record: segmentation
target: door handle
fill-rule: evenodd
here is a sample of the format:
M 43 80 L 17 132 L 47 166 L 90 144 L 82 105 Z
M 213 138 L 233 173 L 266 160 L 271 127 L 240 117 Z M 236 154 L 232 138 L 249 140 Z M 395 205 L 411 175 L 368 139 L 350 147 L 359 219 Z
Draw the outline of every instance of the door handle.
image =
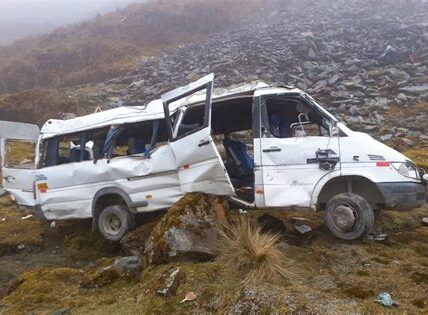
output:
M 199 142 L 198 146 L 201 147 L 207 145 L 208 145 L 212 142 L 209 140 L 201 140 L 203 141 Z
M 11 182 L 11 180 L 15 180 L 15 177 L 14 177 L 10 175 L 6 176 L 2 178 L 5 179 L 6 182 Z
M 277 147 L 271 147 L 267 149 L 263 149 L 263 152 L 266 153 L 276 152 L 280 152 L 283 150 Z

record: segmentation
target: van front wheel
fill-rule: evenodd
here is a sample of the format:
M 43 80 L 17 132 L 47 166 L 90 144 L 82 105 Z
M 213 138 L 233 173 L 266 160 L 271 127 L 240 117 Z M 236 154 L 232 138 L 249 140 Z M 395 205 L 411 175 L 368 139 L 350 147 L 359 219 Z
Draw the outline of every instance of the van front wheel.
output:
M 344 240 L 355 240 L 365 235 L 370 231 L 374 224 L 375 219 L 373 210 L 368 201 L 359 195 L 351 193 L 344 193 L 335 196 L 330 199 L 327 205 L 326 222 L 327 226 L 332 233 L 337 237 Z
M 114 241 L 118 241 L 127 233 L 131 230 L 132 224 L 132 218 L 130 213 L 125 205 L 112 205 L 103 209 L 98 218 L 98 226 L 99 230 L 103 237 L 109 240 Z

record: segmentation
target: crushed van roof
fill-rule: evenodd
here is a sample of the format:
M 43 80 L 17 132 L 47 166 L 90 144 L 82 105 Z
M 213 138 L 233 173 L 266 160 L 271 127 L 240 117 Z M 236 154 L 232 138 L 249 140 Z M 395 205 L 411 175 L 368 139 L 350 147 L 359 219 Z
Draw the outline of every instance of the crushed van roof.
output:
M 41 130 L 42 138 L 50 138 L 57 135 L 73 133 L 91 129 L 100 128 L 115 124 L 133 123 L 143 121 L 160 119 L 164 118 L 163 104 L 161 99 L 157 99 L 144 106 L 124 106 L 113 109 L 95 113 L 67 120 L 50 119 L 43 126 Z M 247 96 L 253 95 L 256 90 L 269 88 L 269 85 L 260 81 L 254 81 L 254 82 L 239 84 L 224 88 L 214 88 L 213 101 L 237 97 Z M 170 112 L 173 113 L 179 108 L 183 106 L 199 103 L 205 101 L 205 94 L 203 90 L 171 104 Z M 277 88 L 283 91 L 286 88 Z

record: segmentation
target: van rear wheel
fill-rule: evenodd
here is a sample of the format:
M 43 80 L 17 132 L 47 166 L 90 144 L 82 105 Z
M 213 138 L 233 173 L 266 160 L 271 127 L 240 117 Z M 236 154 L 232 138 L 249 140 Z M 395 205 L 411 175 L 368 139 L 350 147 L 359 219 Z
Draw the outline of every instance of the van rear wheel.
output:
M 337 237 L 344 240 L 355 240 L 367 234 L 372 229 L 375 221 L 373 209 L 367 200 L 357 194 L 349 193 L 345 193 L 334 196 L 330 199 L 327 205 L 326 222 L 327 226 L 332 233 Z
M 132 224 L 132 216 L 128 209 L 125 205 L 112 205 L 103 209 L 98 218 L 98 228 L 103 237 L 109 240 L 114 241 L 119 241 L 127 233 L 131 230 Z

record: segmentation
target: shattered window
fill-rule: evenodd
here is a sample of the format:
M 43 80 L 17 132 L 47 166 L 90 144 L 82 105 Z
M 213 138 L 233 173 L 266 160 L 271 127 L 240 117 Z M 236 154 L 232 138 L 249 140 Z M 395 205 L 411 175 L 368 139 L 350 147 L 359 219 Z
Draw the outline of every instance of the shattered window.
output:
M 6 145 L 6 157 L 5 166 L 9 168 L 13 168 L 30 169 L 34 168 L 35 154 L 35 142 L 26 141 L 20 140 L 7 140 Z

